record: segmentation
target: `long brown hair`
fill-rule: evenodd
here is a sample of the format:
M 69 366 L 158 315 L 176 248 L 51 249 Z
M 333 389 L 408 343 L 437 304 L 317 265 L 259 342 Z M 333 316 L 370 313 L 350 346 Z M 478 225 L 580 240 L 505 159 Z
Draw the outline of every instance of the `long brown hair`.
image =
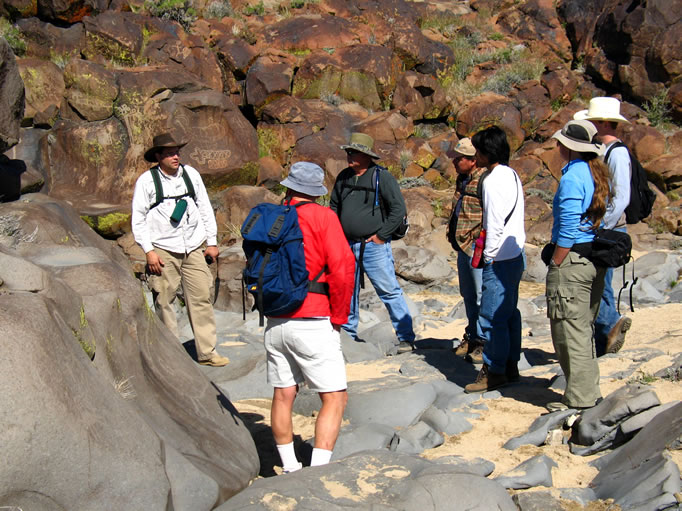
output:
M 594 153 L 579 153 L 579 158 L 587 162 L 594 182 L 595 188 L 591 203 L 583 217 L 591 221 L 592 225 L 591 229 L 594 230 L 598 229 L 605 214 L 608 202 L 610 202 L 612 195 L 609 184 L 609 170 L 606 164 Z

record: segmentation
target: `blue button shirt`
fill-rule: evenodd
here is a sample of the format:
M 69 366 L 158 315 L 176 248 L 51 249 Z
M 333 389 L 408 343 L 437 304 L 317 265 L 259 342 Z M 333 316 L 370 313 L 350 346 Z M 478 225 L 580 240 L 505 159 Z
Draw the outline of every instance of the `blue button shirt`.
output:
M 583 215 L 591 204 L 595 188 L 593 179 L 588 165 L 584 160 L 576 159 L 568 163 L 562 170 L 562 177 L 553 201 L 553 216 L 552 241 L 562 248 L 569 248 L 578 243 L 592 242 L 595 234 L 590 229 L 592 224 L 588 219 L 583 220 Z

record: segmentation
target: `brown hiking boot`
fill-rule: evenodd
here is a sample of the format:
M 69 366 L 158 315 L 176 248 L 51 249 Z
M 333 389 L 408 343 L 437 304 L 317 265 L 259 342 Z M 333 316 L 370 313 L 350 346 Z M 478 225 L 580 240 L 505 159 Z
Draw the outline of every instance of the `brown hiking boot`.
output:
M 226 365 L 230 362 L 229 358 L 220 355 L 216 353 L 210 358 L 205 360 L 200 360 L 197 362 L 201 365 L 217 367 L 222 367 Z
M 472 351 L 465 356 L 465 360 L 473 364 L 483 364 L 483 346 L 484 345 L 477 343 Z
M 617 322 L 608 334 L 606 343 L 605 352 L 607 354 L 612 353 L 616 353 L 623 347 L 626 332 L 630 329 L 632 321 L 628 316 L 622 316 Z
M 470 345 L 470 338 L 467 332 L 463 336 L 462 340 L 458 346 L 454 350 L 455 356 L 463 357 L 468 354 L 471 350 L 469 349 Z
M 500 374 L 489 372 L 488 364 L 483 364 L 482 369 L 480 370 L 474 383 L 465 386 L 464 393 L 476 393 L 489 391 L 503 386 L 507 384 L 507 378 L 505 374 Z

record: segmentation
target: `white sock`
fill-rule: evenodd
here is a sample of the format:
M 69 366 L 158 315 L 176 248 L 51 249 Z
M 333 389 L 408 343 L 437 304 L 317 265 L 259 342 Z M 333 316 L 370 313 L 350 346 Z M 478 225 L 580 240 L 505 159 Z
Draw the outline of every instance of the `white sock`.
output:
M 276 445 L 283 465 L 283 470 L 289 472 L 297 470 L 301 468 L 296 456 L 294 448 L 294 444 L 293 441 L 287 444 Z
M 332 455 L 332 451 L 318 448 L 314 448 L 312 453 L 311 462 L 311 466 L 317 466 L 324 465 L 329 463 Z

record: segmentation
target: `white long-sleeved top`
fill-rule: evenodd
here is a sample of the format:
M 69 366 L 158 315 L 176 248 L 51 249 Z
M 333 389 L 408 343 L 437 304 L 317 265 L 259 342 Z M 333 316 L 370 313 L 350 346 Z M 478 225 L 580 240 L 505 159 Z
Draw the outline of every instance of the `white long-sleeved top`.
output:
M 146 253 L 157 247 L 175 253 L 190 253 L 206 241 L 209 246 L 217 246 L 217 227 L 213 210 L 205 187 L 198 171 L 191 166 L 181 165 L 175 176 L 168 176 L 161 170 L 160 174 L 164 197 L 178 196 L 188 192 L 181 172 L 187 172 L 195 189 L 196 202 L 190 197 L 185 197 L 187 208 L 179 224 L 172 225 L 170 219 L 176 204 L 176 199 L 166 199 L 156 207 L 150 210 L 156 199 L 156 193 L 152 175 L 149 170 L 142 174 L 136 182 L 132 205 L 132 229 L 135 240 Z
M 524 194 L 521 181 L 514 170 L 505 165 L 498 164 L 486 178 L 483 183 L 483 227 L 486 231 L 485 249 L 483 254 L 485 262 L 509 260 L 517 257 L 523 249 L 526 240 L 524 221 L 525 210 L 524 203 Z M 514 207 L 513 212 L 505 226 L 505 219 L 512 211 Z
M 615 227 L 624 227 L 626 224 L 624 212 L 630 202 L 631 162 L 627 148 L 623 147 L 617 147 L 611 151 L 607 164 L 609 169 L 612 198 L 608 205 L 603 221 L 605 229 L 612 229 Z M 619 141 L 614 141 L 605 148 L 604 155 L 610 146 Z

